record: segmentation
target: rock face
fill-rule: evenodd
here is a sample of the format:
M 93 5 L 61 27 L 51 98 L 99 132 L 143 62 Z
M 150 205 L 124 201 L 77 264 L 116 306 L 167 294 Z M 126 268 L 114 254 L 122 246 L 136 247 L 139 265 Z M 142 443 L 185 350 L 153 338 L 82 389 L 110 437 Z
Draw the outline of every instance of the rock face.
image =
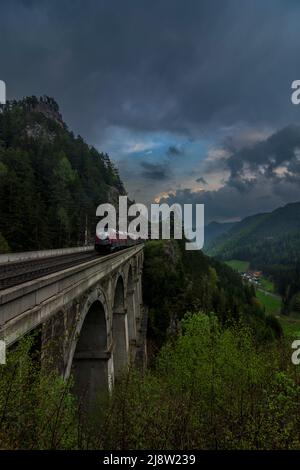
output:
M 171 271 L 176 272 L 178 262 L 180 261 L 178 246 L 177 248 L 176 242 L 173 241 L 175 240 L 166 240 L 164 244 L 164 250 L 168 264 L 169 267 Z
M 39 117 L 43 116 L 46 120 L 56 124 L 62 129 L 67 129 L 67 127 L 64 123 L 57 104 L 54 100 L 48 97 L 43 97 L 37 102 L 33 101 L 33 103 L 28 106 L 25 106 L 26 111 L 30 116 L 38 115 Z M 56 131 L 50 131 L 43 121 L 42 123 L 33 121 L 26 125 L 26 133 L 29 138 L 38 139 L 40 138 L 49 140 L 50 142 L 54 141 L 56 135 Z
M 56 136 L 56 134 L 57 133 L 48 131 L 45 127 L 40 124 L 36 122 L 35 123 L 27 125 L 25 131 L 28 138 L 31 138 L 35 140 L 41 139 L 45 139 L 51 142 L 53 142 Z
M 37 104 L 32 107 L 31 111 L 34 112 L 43 114 L 47 119 L 50 119 L 54 121 L 63 128 L 65 127 L 61 114 L 60 115 L 58 106 L 54 100 L 48 99 L 49 100 L 41 99 Z
M 99 204 L 109 202 L 117 205 L 119 195 L 126 195 L 125 189 L 116 168 L 107 154 L 102 153 L 86 143 L 79 135 L 75 137 L 64 122 L 55 99 L 48 97 L 38 98 L 34 96 L 17 101 L 9 101 L 0 115 L 0 237 L 1 243 L 0 250 L 21 251 L 40 249 L 59 248 L 82 245 L 85 241 L 87 227 L 89 241 L 93 242 L 96 223 L 96 209 Z
M 120 192 L 118 188 L 113 186 L 108 186 L 107 189 L 107 201 L 116 207 L 118 207 Z

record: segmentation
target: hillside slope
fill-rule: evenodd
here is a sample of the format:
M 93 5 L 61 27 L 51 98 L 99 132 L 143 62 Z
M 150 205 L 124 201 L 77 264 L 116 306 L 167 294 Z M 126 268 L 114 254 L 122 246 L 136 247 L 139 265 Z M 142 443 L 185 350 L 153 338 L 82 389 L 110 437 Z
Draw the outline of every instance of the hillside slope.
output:
M 208 253 L 223 260 L 238 259 L 250 261 L 252 267 L 264 269 L 268 266 L 277 264 L 289 266 L 298 264 L 300 257 L 300 202 L 295 203 L 291 203 L 277 209 L 270 213 L 264 213 L 245 218 L 240 222 L 236 224 L 226 233 L 215 239 L 208 249 Z
M 223 234 L 228 232 L 236 223 L 237 222 L 231 222 L 223 223 L 212 221 L 214 222 L 211 222 L 205 226 L 205 234 L 204 249 L 208 248 L 213 241 L 217 238 Z
M 116 170 L 106 154 L 100 153 L 94 148 L 85 143 L 80 136 L 75 137 L 63 121 L 57 104 L 52 98 L 46 97 L 38 98 L 31 97 L 18 101 L 9 102 L 0 113 L 0 252 L 52 248 L 83 244 L 86 222 L 88 223 L 88 234 L 92 238 L 95 225 L 95 212 L 98 205 L 103 202 L 114 202 L 120 194 L 125 194 L 125 190 Z
M 156 344 L 162 345 L 168 336 L 172 337 L 177 330 L 178 323 L 186 312 L 202 312 L 208 314 L 214 312 L 218 317 L 222 325 L 228 325 L 240 320 L 252 328 L 257 338 L 261 340 L 269 339 L 280 333 L 280 328 L 274 329 L 262 310 L 256 298 L 253 286 L 244 283 L 239 274 L 224 264 L 203 254 L 202 251 L 186 251 L 182 241 L 176 240 L 159 240 L 146 243 L 145 248 L 145 258 L 143 274 L 143 288 L 144 302 L 149 308 L 149 334 Z

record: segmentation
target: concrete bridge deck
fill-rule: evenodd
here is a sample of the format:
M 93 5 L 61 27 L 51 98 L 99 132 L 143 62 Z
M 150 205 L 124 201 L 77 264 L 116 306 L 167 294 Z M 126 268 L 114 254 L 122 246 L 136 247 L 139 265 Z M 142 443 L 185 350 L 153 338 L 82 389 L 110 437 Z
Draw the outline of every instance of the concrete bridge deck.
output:
M 54 361 L 59 371 L 67 378 L 73 370 L 79 392 L 85 387 L 90 401 L 101 387 L 111 386 L 115 378 L 135 356 L 137 348 L 142 348 L 140 333 L 143 319 L 142 286 L 143 245 L 138 245 L 106 256 L 93 256 L 76 264 L 8 288 L 0 291 L 0 339 L 5 339 L 8 348 L 30 331 L 38 329 L 41 333 L 43 356 Z

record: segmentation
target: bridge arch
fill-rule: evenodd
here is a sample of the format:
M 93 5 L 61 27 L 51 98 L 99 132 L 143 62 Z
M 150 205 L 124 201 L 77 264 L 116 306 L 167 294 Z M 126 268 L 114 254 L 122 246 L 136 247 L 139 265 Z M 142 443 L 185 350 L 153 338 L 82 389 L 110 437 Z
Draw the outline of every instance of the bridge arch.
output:
M 79 372 L 75 382 L 80 385 L 80 367 L 85 362 L 84 374 L 91 378 L 94 369 L 91 364 L 98 360 L 105 364 L 101 374 L 96 374 L 96 383 L 110 389 L 114 380 L 114 364 L 117 374 L 127 366 L 129 358 L 129 336 L 134 346 L 130 349 L 132 359 L 139 355 L 145 341 L 140 322 L 147 317 L 142 305 L 141 281 L 143 256 L 143 245 L 128 250 L 124 250 L 113 256 L 88 261 L 45 277 L 42 283 L 37 279 L 31 281 L 25 293 L 22 285 L 13 287 L 13 296 L 10 291 L 1 295 L 0 316 L 6 321 L 0 325 L 0 338 L 5 337 L 7 346 L 11 346 L 31 330 L 41 328 L 41 363 L 54 367 L 66 380 L 76 368 Z M 90 397 L 94 394 L 97 387 L 86 387 L 82 387 Z M 132 336 L 136 327 L 136 337 Z M 90 383 L 88 378 L 85 383 Z M 95 345 L 95 351 L 91 346 Z M 134 304 L 132 309 L 132 299 Z
M 114 377 L 117 378 L 127 365 L 128 361 L 128 352 L 129 348 L 127 314 L 125 307 L 124 282 L 123 274 L 118 274 L 115 285 L 114 294 L 113 307 L 112 326 L 113 348 Z
M 108 391 L 111 383 L 110 362 L 110 354 L 108 350 L 108 316 L 106 299 L 101 290 L 97 289 L 90 295 L 83 308 L 83 312 L 79 317 L 74 336 L 65 375 L 67 378 L 71 373 L 74 378 L 74 392 L 84 404 L 84 407 L 88 407 L 97 397 L 101 392 L 104 393 Z
M 134 271 L 131 263 L 128 270 L 127 279 L 127 286 L 126 297 L 127 309 L 128 331 L 129 345 L 131 356 L 133 355 L 136 337 L 136 317 L 135 298 L 136 294 L 135 290 Z

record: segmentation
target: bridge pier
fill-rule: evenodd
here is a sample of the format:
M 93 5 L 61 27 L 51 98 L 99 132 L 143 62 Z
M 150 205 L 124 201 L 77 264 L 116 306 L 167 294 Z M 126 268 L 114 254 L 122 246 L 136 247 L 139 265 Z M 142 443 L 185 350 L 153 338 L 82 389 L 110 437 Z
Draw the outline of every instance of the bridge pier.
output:
M 36 279 L 24 285 L 14 287 L 0 293 L 0 339 L 5 339 L 8 346 L 19 340 L 23 335 L 37 328 L 42 328 L 42 363 L 56 368 L 67 379 L 72 374 L 74 378 L 74 389 L 79 398 L 83 400 L 86 407 L 95 400 L 100 393 L 110 391 L 115 379 L 127 368 L 130 362 L 135 362 L 137 350 L 145 340 L 140 335 L 142 297 L 141 282 L 143 259 L 143 247 L 140 245 L 102 258 L 96 258 L 40 279 Z
M 137 330 L 136 307 L 136 293 L 134 288 L 132 288 L 127 291 L 127 307 L 128 329 L 129 351 L 130 361 L 132 362 L 135 356 L 135 352 L 137 335 Z
M 107 349 L 108 340 L 106 318 L 103 306 L 99 300 L 96 300 L 91 306 L 84 319 L 80 332 L 73 357 L 71 372 L 74 378 L 74 390 L 79 399 L 88 404 L 96 399 L 98 394 L 102 392 L 107 391 L 109 382 L 108 379 L 109 376 L 108 363 L 111 357 L 111 353 Z
M 126 370 L 129 362 L 129 351 L 128 330 L 127 315 L 125 311 L 121 312 L 113 312 L 113 353 L 114 371 L 114 375 L 115 379 L 119 377 L 122 372 Z

